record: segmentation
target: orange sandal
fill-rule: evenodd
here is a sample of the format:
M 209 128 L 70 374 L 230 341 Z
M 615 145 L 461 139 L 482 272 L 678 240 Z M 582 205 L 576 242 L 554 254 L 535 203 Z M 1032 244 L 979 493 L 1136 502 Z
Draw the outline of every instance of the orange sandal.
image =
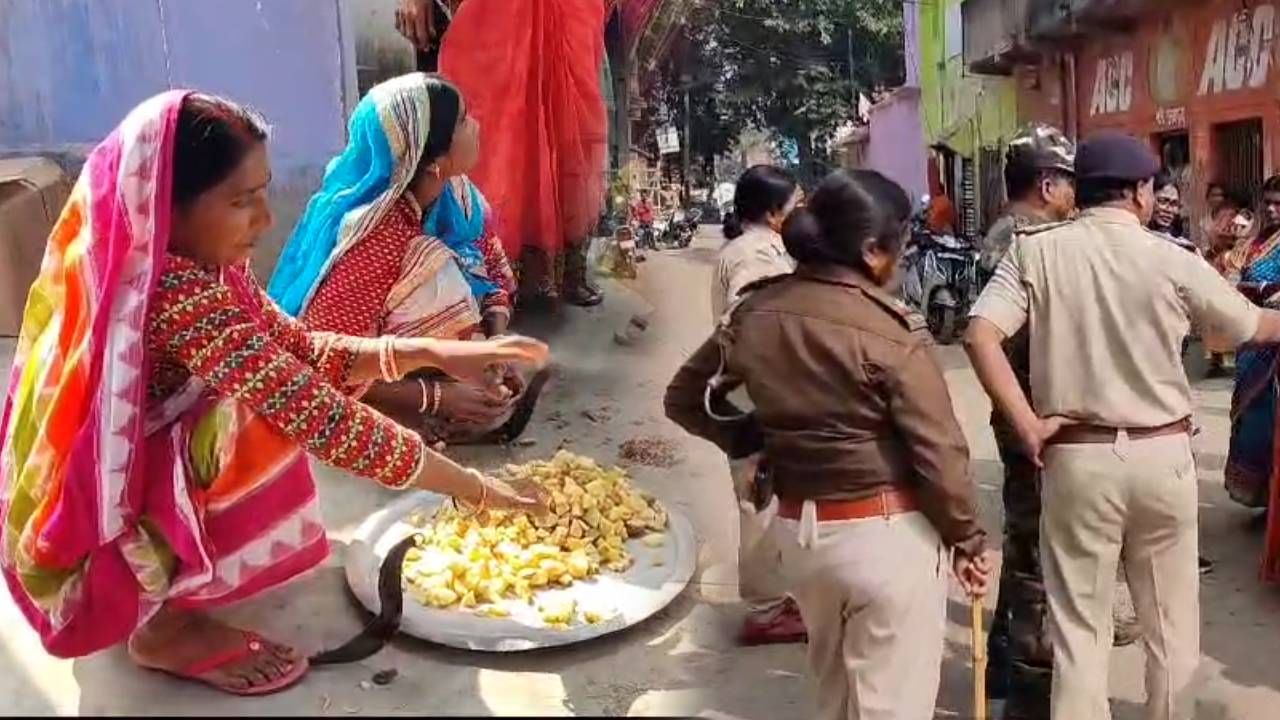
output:
M 207 679 L 201 676 L 262 653 L 266 651 L 266 643 L 262 637 L 253 632 L 240 630 L 244 643 L 243 647 L 230 649 L 196 662 L 180 670 L 171 670 L 137 663 L 144 668 L 168 674 L 181 679 L 199 682 L 232 695 L 247 697 L 270 695 L 286 689 L 297 683 L 309 671 L 309 661 L 305 658 L 299 659 L 291 671 L 273 681 L 244 688 L 231 687 Z

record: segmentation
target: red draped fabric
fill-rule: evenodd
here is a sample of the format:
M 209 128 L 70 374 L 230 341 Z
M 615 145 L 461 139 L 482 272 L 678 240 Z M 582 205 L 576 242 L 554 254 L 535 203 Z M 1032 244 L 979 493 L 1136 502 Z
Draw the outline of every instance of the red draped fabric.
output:
M 468 108 L 481 125 L 481 160 L 470 176 L 492 205 L 509 257 L 518 258 L 525 247 L 535 247 L 555 256 L 566 243 L 583 240 L 602 210 L 607 152 L 607 117 L 600 84 L 604 47 L 605 0 L 466 0 L 456 14 L 442 45 L 440 71 L 460 88 Z

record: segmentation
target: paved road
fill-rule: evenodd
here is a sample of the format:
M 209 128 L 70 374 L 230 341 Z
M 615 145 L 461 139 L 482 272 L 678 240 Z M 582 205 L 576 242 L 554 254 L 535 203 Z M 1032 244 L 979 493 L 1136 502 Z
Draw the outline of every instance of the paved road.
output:
M 706 335 L 710 322 L 707 276 L 717 240 L 708 232 L 687 252 L 651 255 L 639 281 L 626 288 L 614 286 L 604 307 L 524 321 L 524 330 L 552 340 L 557 356 L 557 375 L 530 434 L 538 443 L 529 448 L 472 450 L 462 456 L 485 467 L 548 454 L 561 445 L 612 462 L 623 439 L 640 435 L 659 435 L 682 443 L 684 461 L 672 470 L 636 469 L 636 479 L 691 516 L 703 542 L 696 583 L 664 612 L 630 632 L 581 647 L 507 656 L 464 653 L 404 639 L 363 664 L 314 672 L 300 687 L 274 697 L 243 701 L 134 669 L 118 649 L 71 662 L 46 657 L 6 596 L 0 596 L 0 696 L 7 700 L 0 712 L 39 714 L 393 714 L 698 715 L 763 720 L 812 717 L 802 646 L 738 649 L 731 638 L 741 618 L 733 563 L 736 529 L 724 462 L 710 446 L 686 439 L 661 417 L 661 390 L 677 365 Z M 1204 680 L 1198 717 L 1213 720 L 1265 720 L 1277 717 L 1280 704 L 1280 591 L 1262 589 L 1253 579 L 1259 533 L 1250 528 L 1250 516 L 1229 503 L 1220 487 L 1227 428 L 1228 383 L 1198 382 L 1199 418 L 1206 430 L 1196 441 L 1202 471 L 1204 548 L 1220 565 L 1204 584 Z M 310 650 L 336 643 L 357 630 L 361 621 L 345 591 L 339 560 L 356 524 L 391 496 L 369 484 L 321 468 L 321 492 L 335 553 L 329 565 L 298 583 L 229 611 L 230 618 Z M 987 527 L 998 530 L 1000 469 L 985 418 L 990 410 L 962 354 L 953 347 L 939 350 L 959 414 L 970 441 Z M 954 604 L 937 718 L 968 717 L 967 610 L 959 600 Z M 1118 650 L 1112 668 L 1112 692 L 1117 720 L 1138 719 L 1142 690 L 1140 649 Z M 624 349 L 611 341 L 633 312 L 653 309 L 650 330 L 637 345 Z M 387 688 L 361 689 L 361 682 L 388 666 L 399 669 L 399 679 Z

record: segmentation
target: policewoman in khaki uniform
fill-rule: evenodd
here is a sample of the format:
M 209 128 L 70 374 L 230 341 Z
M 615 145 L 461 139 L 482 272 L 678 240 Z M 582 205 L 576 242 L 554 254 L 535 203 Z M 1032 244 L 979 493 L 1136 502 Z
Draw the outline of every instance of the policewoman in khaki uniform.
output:
M 933 717 L 942 659 L 948 582 L 948 551 L 954 549 L 956 574 L 969 592 L 984 594 L 989 577 L 984 534 L 976 519 L 975 488 L 968 474 L 968 452 L 924 323 L 883 288 L 894 276 L 907 231 L 910 203 L 902 189 L 875 171 L 840 171 L 823 180 L 805 208 L 793 212 L 782 229 L 786 249 L 799 265 L 794 275 L 760 282 L 730 313 L 718 334 L 702 346 L 672 380 L 666 395 L 667 415 L 691 433 L 712 441 L 734 458 L 765 450 L 778 503 L 778 518 L 772 526 L 782 553 L 782 571 L 809 631 L 809 661 L 818 686 L 818 717 L 824 720 L 926 720 Z M 743 385 L 755 409 L 745 416 L 725 399 L 726 393 Z
M 1072 223 L 1016 238 L 973 310 L 966 343 L 980 379 L 1027 449 L 1043 468 L 1041 550 L 1053 653 L 1052 719 L 1057 720 L 1102 720 L 1108 717 L 1108 661 L 1112 638 L 1112 606 L 1117 564 L 1123 557 L 1147 655 L 1148 720 L 1189 720 L 1193 711 L 1191 681 L 1199 660 L 1196 471 L 1190 441 L 1192 399 L 1180 352 L 1192 321 L 1238 343 L 1280 341 L 1280 315 L 1261 313 L 1203 260 L 1144 228 L 1154 207 L 1152 181 L 1160 165 L 1144 143 L 1127 135 L 1098 133 L 1080 146 L 1075 163 L 1080 218 Z M 1035 412 L 1002 351 L 1001 342 L 1026 326 L 1029 330 L 1030 386 Z

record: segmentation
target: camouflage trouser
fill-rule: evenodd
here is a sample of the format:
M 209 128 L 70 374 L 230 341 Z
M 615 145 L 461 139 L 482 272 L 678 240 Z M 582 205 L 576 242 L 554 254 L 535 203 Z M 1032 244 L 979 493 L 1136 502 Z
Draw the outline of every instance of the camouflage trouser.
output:
M 1004 468 L 1003 500 L 1005 513 L 1004 554 L 995 617 L 988 640 L 990 658 L 988 688 L 1005 688 L 1007 700 L 1005 717 L 1011 720 L 1048 720 L 1053 658 L 1047 631 L 1047 608 L 1039 549 L 1039 525 L 1041 505 L 1041 473 L 1022 451 L 1012 432 L 997 427 L 996 438 Z

